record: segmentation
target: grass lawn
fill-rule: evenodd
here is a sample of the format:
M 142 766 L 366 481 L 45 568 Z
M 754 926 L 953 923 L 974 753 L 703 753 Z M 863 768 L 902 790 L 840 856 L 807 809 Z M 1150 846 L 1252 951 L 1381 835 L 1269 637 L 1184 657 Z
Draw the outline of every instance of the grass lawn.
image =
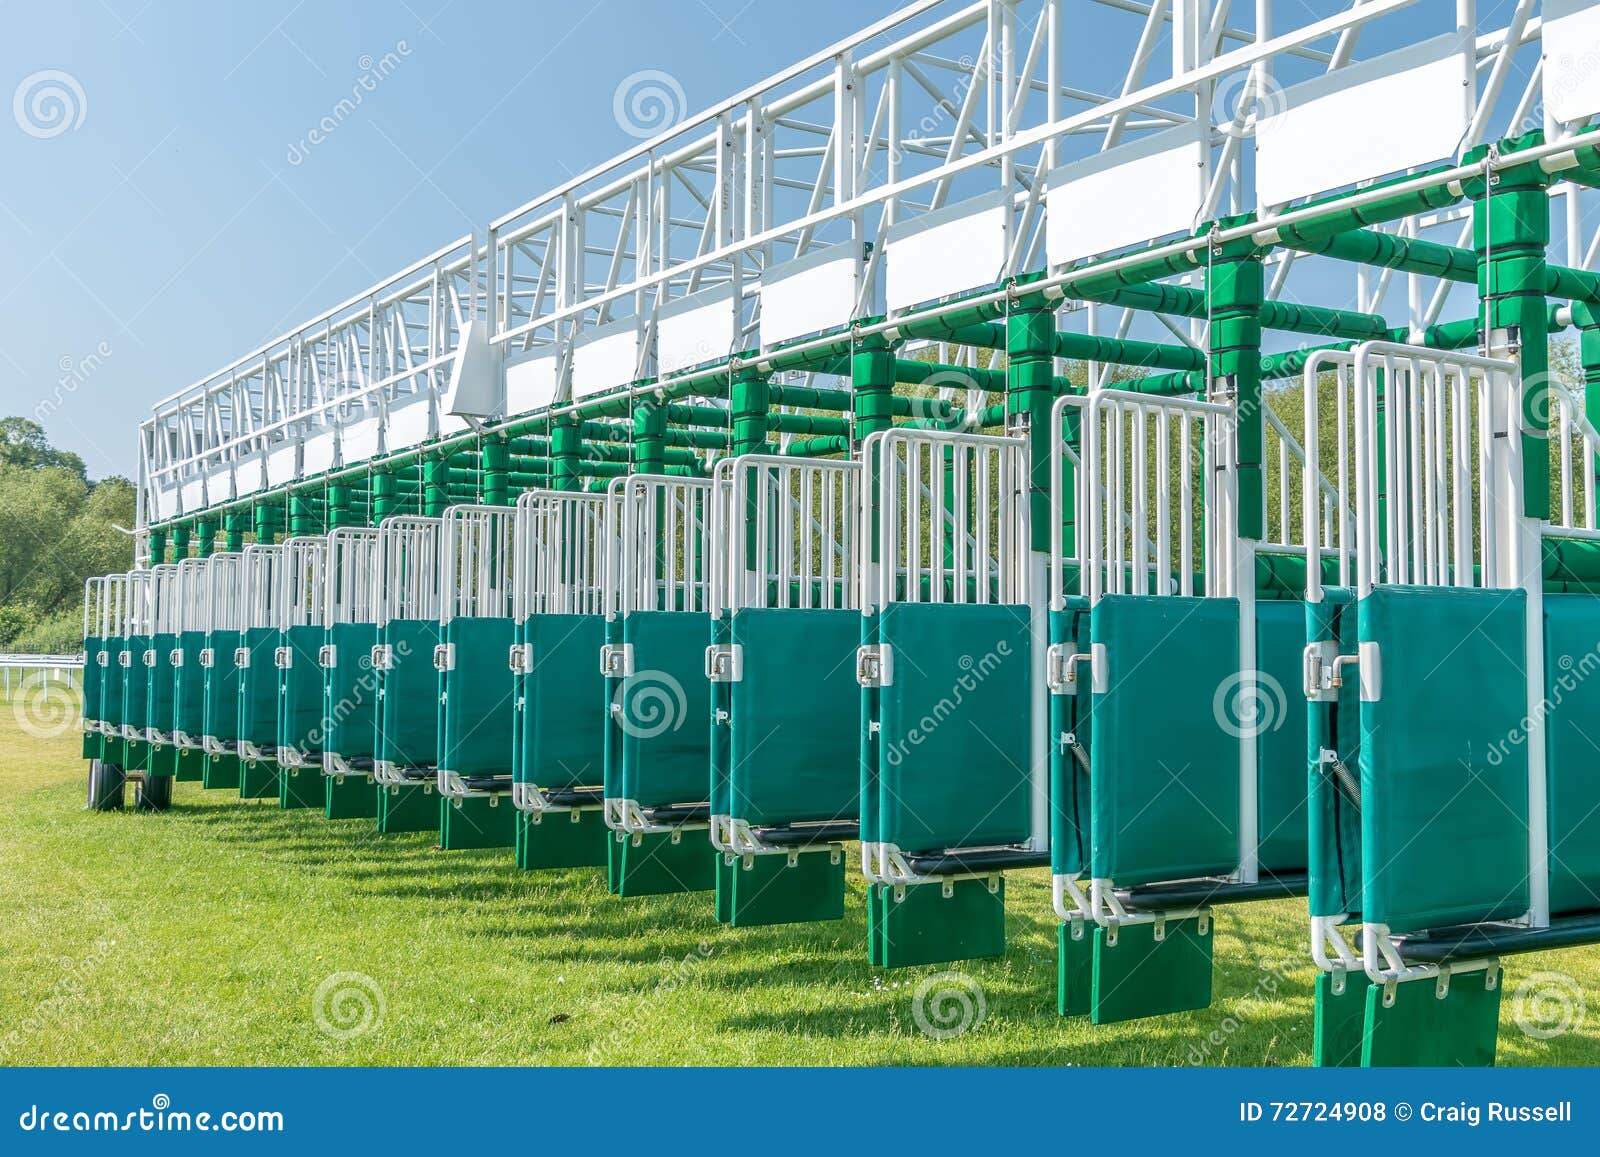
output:
M 10 701 L 0 703 L 0 992 L 0 1060 L 7 1064 L 518 1064 L 797 1064 L 1307 1065 L 1312 1042 L 1311 979 L 1303 905 L 1289 901 L 1222 912 L 1219 921 L 1214 1005 L 1206 1011 L 1102 1028 L 1054 1015 L 1055 925 L 1043 872 L 1009 882 L 1009 950 L 1005 958 L 956 965 L 981 989 L 985 1016 L 962 1036 L 934 1040 L 914 1023 L 914 990 L 937 966 L 889 973 L 867 966 L 861 880 L 854 875 L 844 922 L 736 932 L 714 923 L 709 894 L 623 901 L 607 896 L 599 870 L 518 873 L 508 851 L 439 853 L 428 836 L 375 836 L 368 821 L 337 822 L 180 783 L 168 814 L 88 814 L 76 731 L 45 739 L 22 732 Z M 1573 1030 L 1543 1040 L 1519 1030 L 1514 1014 L 1518 984 L 1540 970 L 1564 973 L 1589 997 L 1600 991 L 1600 951 L 1587 949 L 1512 960 L 1506 984 L 1499 1057 L 1504 1064 L 1600 1063 L 1600 1007 Z

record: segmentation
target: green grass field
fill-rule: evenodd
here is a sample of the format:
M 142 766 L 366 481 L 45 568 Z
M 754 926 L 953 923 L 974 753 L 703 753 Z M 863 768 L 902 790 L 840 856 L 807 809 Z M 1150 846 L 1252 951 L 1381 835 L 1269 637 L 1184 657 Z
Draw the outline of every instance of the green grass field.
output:
M 45 738 L 23 732 L 11 702 L 0 700 L 0 996 L 0 1060 L 9 1065 L 296 1064 L 799 1064 L 1306 1065 L 1312 1044 L 1311 980 L 1303 906 L 1287 902 L 1223 912 L 1219 921 L 1215 1004 L 1203 1012 L 1102 1028 L 1054 1016 L 1054 924 L 1043 872 L 1011 883 L 1007 957 L 956 966 L 982 990 L 984 1017 L 960 1036 L 937 1040 L 919 1030 L 912 1010 L 917 984 L 939 967 L 888 973 L 867 966 L 861 884 L 855 876 L 846 919 L 835 924 L 734 931 L 714 923 L 709 894 L 623 901 L 607 896 L 599 871 L 518 873 L 508 851 L 439 853 L 427 836 L 375 836 L 366 821 L 334 822 L 182 783 L 169 814 L 88 814 L 76 731 Z M 1600 1009 L 1549 1040 L 1525 1034 L 1515 1021 L 1517 987 L 1540 970 L 1564 973 L 1591 999 L 1600 991 L 1600 952 L 1589 950 L 1515 959 L 1507 976 L 1500 1051 L 1502 1064 L 1593 1064 L 1600 1060 Z

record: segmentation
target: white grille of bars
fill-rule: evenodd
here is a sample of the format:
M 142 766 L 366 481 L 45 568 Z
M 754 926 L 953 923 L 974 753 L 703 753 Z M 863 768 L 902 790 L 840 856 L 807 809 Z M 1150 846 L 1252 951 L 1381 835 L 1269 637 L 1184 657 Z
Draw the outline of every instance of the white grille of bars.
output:
M 327 555 L 325 568 L 324 625 L 377 623 L 380 569 L 378 564 L 379 532 L 375 529 L 346 527 L 333 530 L 327 535 Z
M 177 607 L 174 631 L 178 633 L 199 631 L 204 629 L 211 557 L 183 559 L 177 564 L 176 599 Z
M 98 627 L 101 639 L 120 635 L 125 624 L 125 608 L 129 593 L 129 575 L 124 573 L 103 576 L 101 600 L 98 610 Z
M 614 546 L 615 524 L 609 516 L 610 495 L 535 489 L 520 496 L 517 503 L 516 551 L 519 577 L 514 596 L 514 616 L 519 623 L 532 614 L 603 614 L 607 606 L 606 559 Z
M 1553 378 L 1547 382 L 1546 407 L 1554 460 L 1552 473 L 1555 487 L 1550 525 L 1561 530 L 1590 532 L 1582 537 L 1600 536 L 1600 528 L 1596 502 L 1597 456 L 1600 452 L 1600 436 L 1584 411 L 1584 402 Z
M 174 634 L 178 629 L 178 586 L 179 564 L 158 564 L 152 568 L 149 589 L 149 634 Z
M 281 561 L 277 571 L 278 589 L 276 598 L 277 626 L 281 631 L 295 627 L 320 625 L 323 621 L 324 569 L 326 560 L 327 544 L 325 536 L 301 536 L 288 539 L 283 543 Z
M 491 506 L 465 505 L 446 509 L 441 528 L 441 578 L 442 584 L 441 625 L 455 618 L 501 618 L 512 616 L 514 555 L 513 546 L 516 512 L 514 508 Z
M 243 617 L 241 629 L 277 627 L 278 572 L 283 563 L 284 545 L 252 544 L 245 547 L 243 553 L 242 596 Z
M 649 610 L 709 611 L 710 601 L 711 561 L 707 551 L 712 487 L 712 480 L 635 474 L 616 480 L 611 492 L 620 495 L 620 531 L 615 557 L 619 579 L 615 594 L 621 613 Z
M 237 552 L 224 552 L 212 556 L 206 569 L 202 616 L 199 629 L 206 631 L 239 631 L 245 624 L 244 574 L 244 555 Z
M 440 552 L 441 519 L 423 516 L 399 515 L 382 519 L 378 533 L 381 577 L 377 610 L 378 622 L 385 623 L 396 620 L 439 620 L 443 610 Z
M 1028 558 L 1030 549 L 1029 472 L 1026 441 L 1014 438 L 957 432 L 895 429 L 871 434 L 864 447 L 864 460 L 876 464 L 875 501 L 862 503 L 862 544 L 874 542 L 872 524 L 875 519 L 877 566 L 861 565 L 863 606 L 881 606 L 891 602 L 978 604 L 1021 604 L 1029 602 Z
M 1069 408 L 1080 412 L 1081 462 L 1072 462 L 1078 478 L 1075 519 L 1082 591 L 1092 602 L 1107 594 L 1227 596 L 1235 592 L 1237 520 L 1232 462 L 1235 426 L 1231 404 L 1102 389 L 1086 396 L 1068 396 L 1056 402 L 1053 423 L 1056 503 L 1061 500 L 1060 474 L 1071 454 L 1062 430 Z M 1051 519 L 1055 559 L 1063 557 L 1060 510 Z M 1062 567 L 1057 567 L 1055 598 L 1061 598 Z
M 1353 493 L 1350 486 L 1349 459 L 1351 419 L 1348 374 L 1329 384 L 1328 400 L 1334 405 L 1333 429 L 1325 436 L 1316 425 L 1298 432 L 1291 430 L 1274 408 L 1263 398 L 1265 523 L 1262 544 L 1267 550 L 1311 556 L 1307 543 L 1315 536 L 1318 556 L 1341 558 L 1343 567 L 1348 565 L 1349 528 L 1353 517 Z M 1325 475 L 1309 460 L 1303 436 L 1313 441 L 1330 436 L 1337 463 L 1344 468 Z M 1306 518 L 1303 503 L 1308 497 L 1317 503 L 1317 517 Z M 1318 398 L 1307 403 L 1317 408 Z
M 713 560 L 712 611 L 736 611 L 744 607 L 854 609 L 859 607 L 856 567 L 861 538 L 859 461 L 814 461 L 769 455 L 745 455 L 716 464 L 710 541 Z
M 151 598 L 152 574 L 150 570 L 136 570 L 127 573 L 124 602 L 121 608 L 121 629 L 118 633 L 123 637 L 149 634 L 151 627 Z
M 104 639 L 104 624 L 107 611 L 109 576 L 93 576 L 84 581 L 83 637 L 88 640 L 91 636 Z M 91 665 L 94 661 L 94 655 L 87 658 Z
M 1352 582 L 1360 596 L 1379 583 L 1495 589 L 1518 585 L 1516 529 L 1522 506 L 1521 458 L 1515 364 L 1471 355 L 1442 353 L 1386 342 L 1370 342 L 1349 353 L 1325 352 L 1312 357 L 1306 368 L 1308 446 L 1319 427 L 1318 377 L 1331 372 L 1335 377 L 1334 395 L 1341 410 L 1331 451 L 1324 433 L 1314 454 L 1324 460 L 1335 453 L 1342 491 L 1347 473 L 1354 480 L 1354 533 L 1341 506 L 1336 542 L 1342 582 Z M 1387 491 L 1387 523 L 1381 542 L 1379 534 L 1380 454 Z M 1321 517 L 1320 504 L 1304 501 L 1306 521 Z M 1380 438 L 1378 423 L 1380 388 L 1385 418 Z M 1314 573 L 1309 595 L 1321 591 Z M 1349 418 L 1341 416 L 1348 397 Z

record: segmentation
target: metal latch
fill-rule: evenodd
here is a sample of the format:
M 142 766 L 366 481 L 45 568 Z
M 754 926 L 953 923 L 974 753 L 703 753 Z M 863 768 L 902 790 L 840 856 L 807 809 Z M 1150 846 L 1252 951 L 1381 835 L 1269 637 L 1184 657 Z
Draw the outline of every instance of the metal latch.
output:
M 126 668 L 132 667 L 132 657 L 131 652 L 125 650 L 119 653 L 118 660 L 119 666 Z
M 293 650 L 289 647 L 277 647 L 274 652 L 274 664 L 279 669 L 286 670 L 292 668 L 293 656 Z
M 104 650 L 100 650 L 96 656 L 98 665 L 103 668 L 108 666 L 110 661 L 109 653 Z
M 251 661 L 251 653 L 249 648 L 242 647 L 235 650 L 234 655 L 234 661 L 235 667 L 241 669 L 250 667 Z
M 184 666 L 185 657 L 184 652 L 181 648 L 174 648 L 169 653 L 169 663 L 172 667 L 177 668 Z
M 1056 695 L 1078 695 L 1080 687 L 1078 669 L 1079 663 L 1092 662 L 1092 654 L 1071 651 L 1066 644 L 1052 644 L 1046 650 L 1046 679 L 1049 692 Z
M 529 669 L 529 662 L 531 646 L 527 644 L 512 644 L 509 649 L 508 661 L 511 672 L 518 674 L 525 674 Z
M 632 644 L 605 644 L 600 651 L 600 669 L 603 676 L 613 678 L 626 678 L 634 674 L 634 660 Z
M 148 649 L 143 652 L 142 658 L 144 667 L 153 668 L 157 665 L 157 652 L 153 649 Z
M 877 644 L 858 647 L 856 667 L 856 677 L 858 684 L 865 688 L 879 688 L 893 685 L 893 648 L 887 644 Z
M 452 642 L 435 645 L 433 656 L 434 667 L 439 671 L 446 672 L 455 670 L 455 646 Z
M 377 644 L 372 647 L 370 658 L 371 665 L 374 670 L 385 671 L 392 670 L 393 665 L 392 656 L 392 647 L 387 644 Z
M 732 683 L 742 681 L 743 675 L 742 644 L 712 644 L 705 649 L 705 674 L 709 681 L 717 683 Z
M 319 648 L 318 657 L 319 666 L 325 669 L 333 669 L 337 663 L 337 651 L 335 645 L 329 644 Z
M 215 652 L 213 648 L 206 647 L 199 652 L 198 659 L 199 665 L 203 668 L 209 669 L 213 667 L 215 663 Z
M 1335 661 L 1339 654 L 1337 642 L 1330 640 L 1309 643 L 1303 651 L 1303 682 L 1306 699 L 1313 702 L 1336 702 L 1340 691 L 1333 683 Z

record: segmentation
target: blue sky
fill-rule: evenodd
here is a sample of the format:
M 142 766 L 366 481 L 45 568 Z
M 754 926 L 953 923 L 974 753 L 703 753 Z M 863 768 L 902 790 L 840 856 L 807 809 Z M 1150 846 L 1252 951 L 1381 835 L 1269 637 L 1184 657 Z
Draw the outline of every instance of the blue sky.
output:
M 637 142 L 616 124 L 611 98 L 620 80 L 644 68 L 671 71 L 695 112 L 901 6 L 896 0 L 572 0 L 568 3 L 471 0 L 209 3 L 96 0 L 28 4 L 0 1 L 0 90 L 13 96 L 13 116 L 0 125 L 0 412 L 34 415 L 43 401 L 51 440 L 84 456 L 93 477 L 134 471 L 137 427 L 152 404 L 443 244 Z M 45 75 L 27 91 L 63 91 L 75 109 L 70 130 L 34 136 L 17 120 L 16 91 L 38 73 L 66 73 L 76 85 Z M 307 133 L 388 56 L 394 64 L 325 140 L 305 150 Z M 49 108 L 30 114 L 25 97 L 22 115 L 40 133 L 56 129 Z

